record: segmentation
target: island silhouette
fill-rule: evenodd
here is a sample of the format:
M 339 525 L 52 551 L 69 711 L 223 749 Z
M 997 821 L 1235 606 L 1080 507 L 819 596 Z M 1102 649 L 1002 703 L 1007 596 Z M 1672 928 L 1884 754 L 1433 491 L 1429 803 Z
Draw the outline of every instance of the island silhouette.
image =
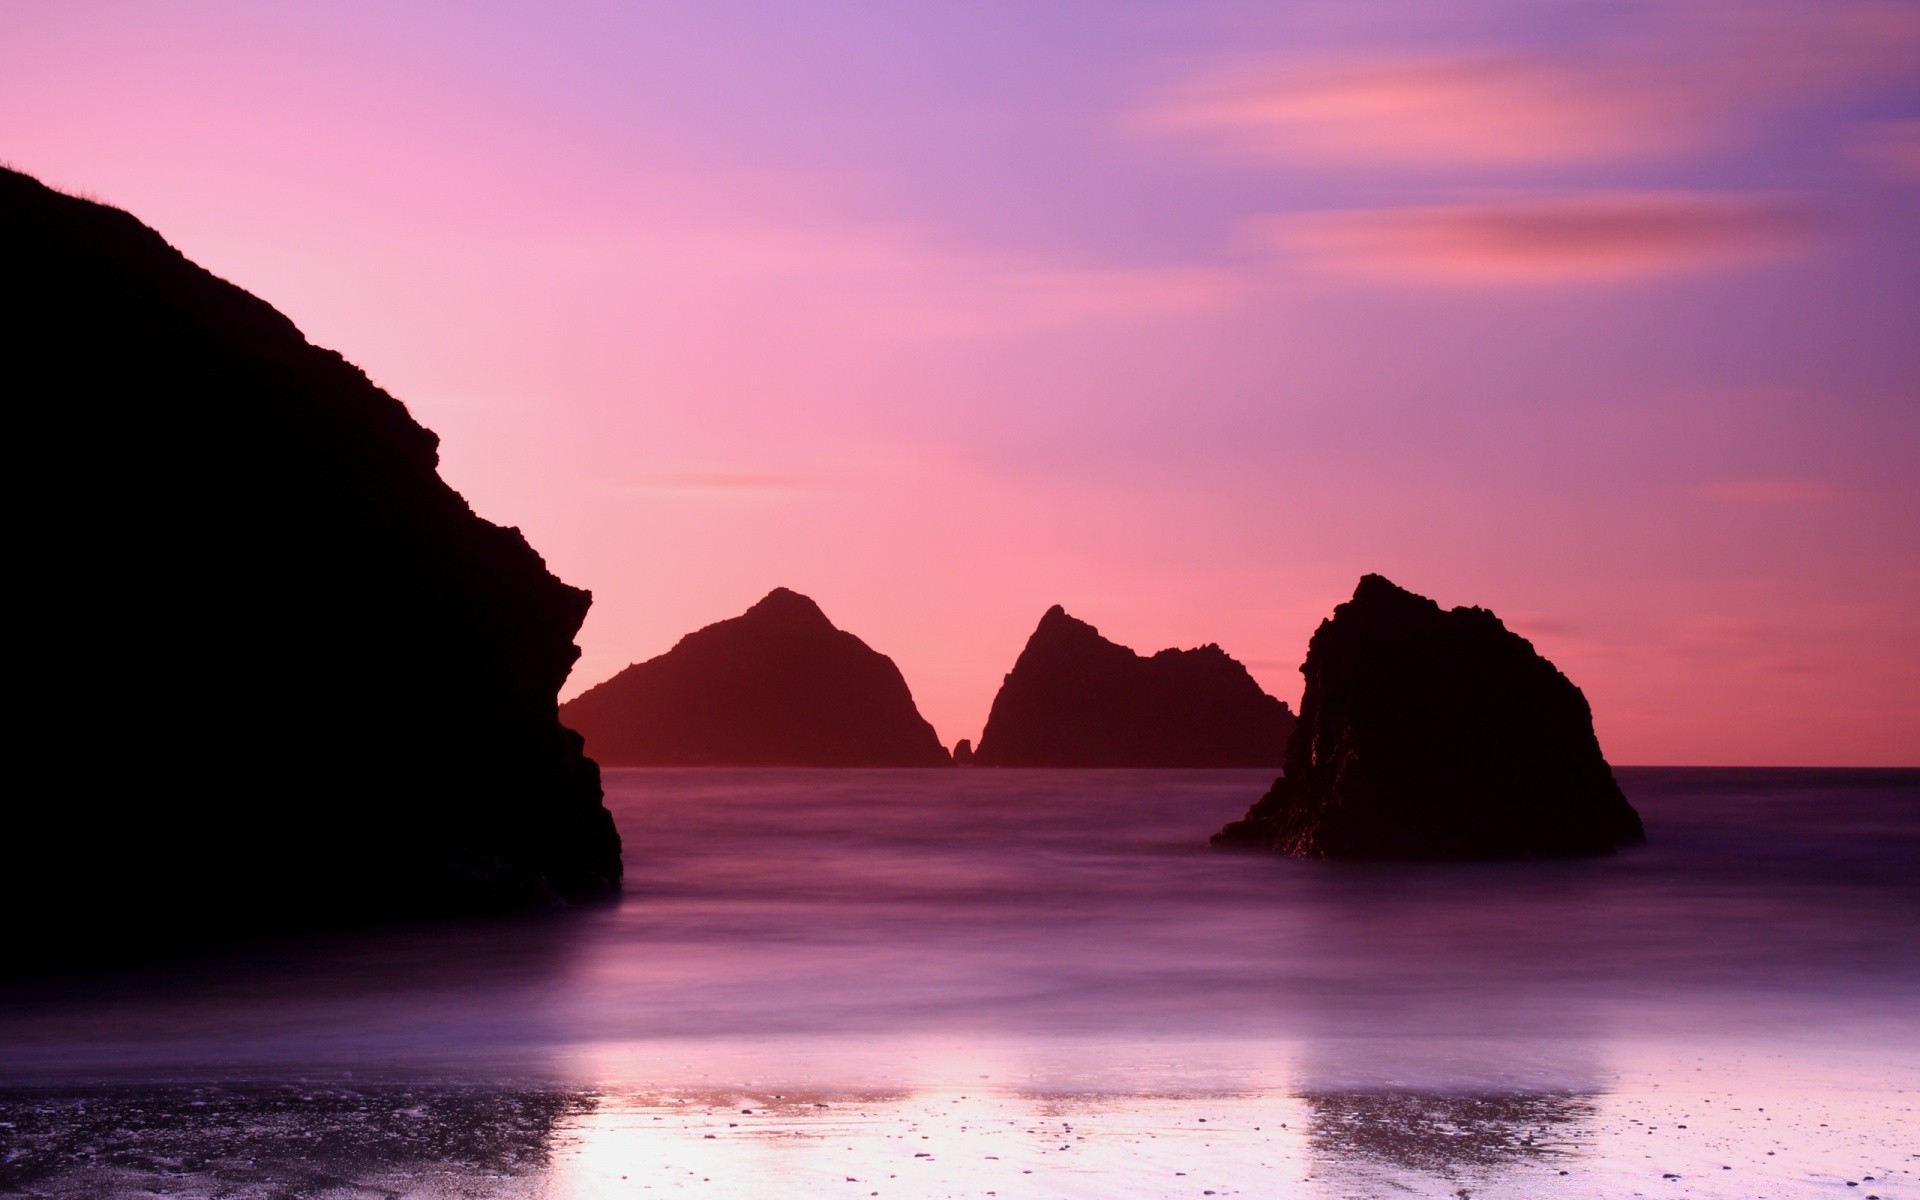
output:
M 1148 658 L 1101 636 L 1097 629 L 1054 606 L 1046 611 L 996 695 L 980 743 L 967 758 L 982 766 L 1103 768 L 1246 767 L 1279 765 L 1294 718 L 1288 706 L 1264 692 L 1243 665 L 1212 644 L 1189 650 L 1165 649 Z
M 742 614 L 689 633 L 665 654 L 630 666 L 562 706 L 561 719 L 584 736 L 589 755 L 608 766 L 729 766 L 910 767 L 947 765 L 950 760 L 931 725 L 919 713 L 904 677 L 892 660 L 831 623 L 814 600 L 785 588 L 776 588 Z
M 1462 607 L 1443 611 L 1437 603 L 1370 573 L 1313 635 L 1302 671 L 1306 678 L 1301 717 L 1287 744 L 1284 774 L 1246 816 L 1215 834 L 1213 844 L 1270 849 L 1310 858 L 1474 859 L 1593 854 L 1645 840 L 1640 818 L 1623 796 L 1595 738 L 1590 710 L 1581 690 L 1487 609 Z

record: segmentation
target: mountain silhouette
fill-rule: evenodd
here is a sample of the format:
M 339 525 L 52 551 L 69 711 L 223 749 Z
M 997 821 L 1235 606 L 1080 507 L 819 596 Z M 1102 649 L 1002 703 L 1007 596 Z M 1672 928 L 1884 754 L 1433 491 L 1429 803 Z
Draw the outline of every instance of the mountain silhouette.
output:
M 1278 765 L 1293 721 L 1289 706 L 1264 692 L 1242 665 L 1213 644 L 1190 650 L 1165 649 L 1147 658 L 1112 642 L 1056 605 L 1045 613 L 997 694 L 973 762 L 978 765 L 1065 767 L 1241 767 Z
M 778 587 L 744 613 L 688 634 L 664 655 L 631 666 L 561 707 L 561 719 L 584 736 L 589 754 L 605 765 L 934 766 L 951 761 L 932 728 L 921 716 L 896 664 L 850 633 L 835 628 L 811 598 Z

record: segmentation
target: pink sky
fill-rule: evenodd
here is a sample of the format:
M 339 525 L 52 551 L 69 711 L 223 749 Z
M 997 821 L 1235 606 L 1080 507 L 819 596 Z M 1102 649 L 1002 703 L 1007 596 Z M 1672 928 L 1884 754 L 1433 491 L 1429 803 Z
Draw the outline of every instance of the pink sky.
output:
M 1308 634 L 1367 570 L 1450 604 L 1492 607 L 1588 692 L 1603 746 L 1615 763 L 1920 764 L 1920 2 L 1705 0 L 1682 4 L 1372 1 L 1067 4 L 431 3 L 15 0 L 0 10 L 0 158 L 53 184 L 119 204 L 361 366 L 443 437 L 443 473 L 487 518 L 521 527 L 559 575 L 596 593 L 569 695 L 786 585 L 898 662 L 942 738 L 977 737 L 998 682 L 1044 609 L 1055 602 L 1140 650 L 1218 642 L 1291 702 Z

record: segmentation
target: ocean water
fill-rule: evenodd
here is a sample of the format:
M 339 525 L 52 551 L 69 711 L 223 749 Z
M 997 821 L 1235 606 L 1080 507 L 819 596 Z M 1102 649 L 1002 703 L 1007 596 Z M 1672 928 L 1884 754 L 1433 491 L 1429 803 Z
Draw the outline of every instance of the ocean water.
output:
M 1920 1195 L 1920 770 L 1636 769 L 1617 774 L 1647 824 L 1649 844 L 1592 860 L 1457 865 L 1329 864 L 1207 849 L 1206 836 L 1244 811 L 1272 780 L 1262 771 L 613 770 L 607 797 L 627 845 L 628 889 L 618 904 L 517 921 L 441 924 L 235 947 L 158 969 L 8 987 L 0 1010 L 0 1194 L 320 1195 L 329 1179 L 394 1195 L 619 1194 L 626 1152 L 699 1160 L 675 1185 L 812 1194 L 786 1154 L 748 1172 L 713 1145 L 751 1128 L 824 1145 L 863 1172 L 917 1138 L 997 1169 L 1020 1155 L 981 1151 L 977 1130 L 1045 1127 L 1062 1160 L 1095 1130 L 1107 1164 L 1065 1180 L 1029 1165 L 992 1188 L 974 1175 L 874 1194 L 1027 1194 L 1123 1195 L 1185 1194 L 1174 1148 L 1210 1164 L 1222 1195 L 1260 1190 L 1260 1168 L 1322 1181 L 1300 1195 L 1456 1194 L 1463 1179 L 1481 1194 L 1604 1194 L 1639 1183 L 1641 1134 L 1693 1169 L 1707 1139 L 1752 1169 L 1686 1185 L 1686 1195 L 1793 1195 L 1807 1181 L 1890 1197 Z M 1802 1132 L 1791 1166 L 1763 1147 L 1776 1116 Z M 1206 1155 L 1179 1130 L 1219 1141 Z

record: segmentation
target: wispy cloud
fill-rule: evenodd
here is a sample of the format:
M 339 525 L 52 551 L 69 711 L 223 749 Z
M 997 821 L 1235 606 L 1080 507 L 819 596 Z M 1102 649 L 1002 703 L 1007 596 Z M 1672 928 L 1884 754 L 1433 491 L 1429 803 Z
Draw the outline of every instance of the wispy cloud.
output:
M 1316 269 L 1356 275 L 1453 283 L 1534 284 L 1620 280 L 1750 262 L 1789 251 L 1807 237 L 1807 218 L 1793 207 L 1771 199 L 1715 194 L 1661 192 L 1603 194 L 1426 207 L 1281 214 L 1254 223 L 1254 236 L 1290 261 Z
M 1555 164 L 1674 152 L 1698 143 L 1706 131 L 1705 115 L 1695 111 L 1674 112 L 1655 88 L 1621 85 L 1604 69 L 1518 55 L 1448 57 L 1388 55 L 1334 66 L 1281 66 L 1258 71 L 1235 71 L 1168 99 L 1148 117 L 1153 126 L 1213 135 L 1228 149 L 1261 156 L 1336 163 L 1373 162 L 1421 166 Z
M 1149 128 L 1195 134 L 1225 150 L 1297 163 L 1451 169 L 1533 167 L 1629 160 L 1697 151 L 1744 135 L 1764 116 L 1817 97 L 1906 80 L 1920 65 L 1920 7 L 1886 0 L 1827 0 L 1818 4 L 1749 0 L 1701 3 L 1651 8 L 1651 19 L 1622 19 L 1611 36 L 1582 47 L 1550 50 L 1497 44 L 1468 52 L 1417 51 L 1388 45 L 1333 61 L 1293 59 L 1229 63 L 1148 103 L 1142 119 Z

